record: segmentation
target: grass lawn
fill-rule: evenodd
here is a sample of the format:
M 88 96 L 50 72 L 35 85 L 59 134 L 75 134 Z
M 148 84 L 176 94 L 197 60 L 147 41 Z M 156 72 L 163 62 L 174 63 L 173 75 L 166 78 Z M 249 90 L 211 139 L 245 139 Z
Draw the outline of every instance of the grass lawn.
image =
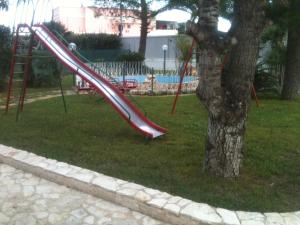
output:
M 48 95 L 56 95 L 61 93 L 59 85 L 55 86 L 57 87 L 46 87 L 34 88 L 28 87 L 26 92 L 26 96 L 25 100 L 27 99 L 31 99 L 40 97 Z M 23 84 L 23 83 L 22 79 L 14 79 L 14 81 L 11 95 L 12 99 L 11 99 L 10 103 L 17 103 L 19 99 L 21 88 Z M 73 82 L 73 77 L 72 75 L 68 75 L 63 77 L 62 84 L 64 91 L 72 90 Z M 5 105 L 6 103 L 7 90 L 0 92 L 0 107 Z
M 180 98 L 176 115 L 172 116 L 169 113 L 174 97 L 136 97 L 137 101 L 146 109 L 149 118 L 164 127 L 168 128 L 169 132 L 165 137 L 155 140 L 148 140 L 136 133 L 111 107 L 98 97 L 84 96 L 67 96 L 68 114 L 64 113 L 62 102 L 60 98 L 46 100 L 25 105 L 25 110 L 22 114 L 19 122 L 15 123 L 15 109 L 11 110 L 8 115 L 0 114 L 0 143 L 27 150 L 40 155 L 66 162 L 103 173 L 109 175 L 128 180 L 200 202 L 204 202 L 215 206 L 233 209 L 256 211 L 294 211 L 300 209 L 300 101 L 292 102 L 287 102 L 276 100 L 263 100 L 261 108 L 252 107 L 249 117 L 244 166 L 240 178 L 236 179 L 227 179 L 211 177 L 202 172 L 202 163 L 204 155 L 204 144 L 207 122 L 207 114 L 195 96 L 185 96 Z

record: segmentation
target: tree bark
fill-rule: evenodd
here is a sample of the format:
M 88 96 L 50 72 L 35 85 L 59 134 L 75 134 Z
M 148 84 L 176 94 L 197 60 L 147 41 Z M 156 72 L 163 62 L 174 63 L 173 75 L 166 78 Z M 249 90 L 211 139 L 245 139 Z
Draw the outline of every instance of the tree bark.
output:
M 141 28 L 140 39 L 139 48 L 138 52 L 144 57 L 145 57 L 146 49 L 147 40 L 148 30 L 148 6 L 146 2 L 146 0 L 141 0 L 141 14 L 140 19 L 141 17 Z
M 239 176 L 243 157 L 245 126 L 250 102 L 251 86 L 253 82 L 260 41 L 260 37 L 264 24 L 264 11 L 263 7 L 266 1 L 261 0 L 235 1 L 234 6 L 234 17 L 231 30 L 228 35 L 234 41 L 234 45 L 230 47 L 228 54 L 228 61 L 222 71 L 223 64 L 220 55 L 220 41 L 216 36 L 216 25 L 218 1 L 204 0 L 199 1 L 199 17 L 198 28 L 194 28 L 194 37 L 205 47 L 199 58 L 199 72 L 200 78 L 197 90 L 197 95 L 207 108 L 209 116 L 208 121 L 208 127 L 205 151 L 204 170 L 217 176 L 230 177 L 234 177 Z M 211 18 L 213 14 L 216 18 Z
M 299 88 L 300 82 L 300 34 L 299 30 L 294 27 L 289 29 L 288 33 L 287 52 L 287 59 L 285 69 L 284 81 L 282 90 L 281 97 L 284 100 L 294 100 L 296 99 Z

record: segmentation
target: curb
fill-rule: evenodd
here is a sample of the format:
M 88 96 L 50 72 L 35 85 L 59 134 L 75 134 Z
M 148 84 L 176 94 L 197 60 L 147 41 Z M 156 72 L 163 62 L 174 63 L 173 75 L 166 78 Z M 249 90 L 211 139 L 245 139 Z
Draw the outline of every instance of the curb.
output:
M 2 145 L 0 145 L 0 162 L 49 180 L 54 182 L 80 191 L 126 207 L 157 219 L 176 225 L 274 225 L 300 225 L 300 211 L 287 213 L 264 213 L 254 212 L 232 211 L 220 208 L 215 208 L 206 204 L 199 203 L 163 192 L 149 188 L 133 183 L 118 179 L 65 163 L 50 159 L 45 158 L 25 151 Z

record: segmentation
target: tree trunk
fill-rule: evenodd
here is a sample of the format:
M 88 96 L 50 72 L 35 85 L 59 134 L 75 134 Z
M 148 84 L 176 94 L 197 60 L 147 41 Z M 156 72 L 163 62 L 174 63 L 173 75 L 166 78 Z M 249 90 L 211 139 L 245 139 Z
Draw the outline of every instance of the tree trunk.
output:
M 202 52 L 199 61 L 199 72 L 200 78 L 197 90 L 197 95 L 207 108 L 209 116 L 208 121 L 208 127 L 205 151 L 204 170 L 217 176 L 230 177 L 234 177 L 239 176 L 243 156 L 245 128 L 245 124 L 250 102 L 251 86 L 253 81 L 258 53 L 259 49 L 260 37 L 264 24 L 264 13 L 263 6 L 266 1 L 249 0 L 247 1 L 235 1 L 234 8 L 234 18 L 231 30 L 229 35 L 238 42 L 230 49 L 228 56 L 228 60 L 222 72 L 222 61 L 219 56 L 219 48 L 215 42 L 210 40 L 219 40 L 210 38 L 204 43 L 206 47 Z M 203 24 L 213 24 L 213 20 L 202 16 L 198 25 L 202 26 L 200 30 L 204 30 Z M 211 4 L 216 1 L 203 0 L 202 10 L 205 12 L 211 9 Z M 206 34 L 207 37 L 212 37 L 212 34 Z M 206 29 L 212 33 L 212 29 Z M 206 37 L 204 35 L 197 37 Z
M 221 82 L 222 89 L 220 99 L 217 104 L 213 103 L 214 107 L 210 107 L 209 114 L 208 128 L 204 169 L 211 173 L 221 176 L 228 177 L 232 177 L 239 176 L 241 164 L 243 159 L 244 137 L 246 129 L 245 124 L 247 117 L 251 96 L 251 86 L 253 82 L 260 40 L 258 36 L 252 36 L 252 32 L 250 26 L 238 26 L 236 33 L 236 37 L 239 41 L 232 49 L 229 56 L 229 60 L 222 75 Z
M 141 28 L 140 39 L 139 48 L 138 52 L 144 57 L 145 57 L 146 49 L 147 40 L 148 30 L 148 6 L 146 2 L 146 0 L 141 0 Z
M 300 78 L 300 34 L 299 29 L 295 29 L 294 27 L 289 29 L 288 33 L 287 52 L 287 58 L 285 70 L 284 80 L 283 87 L 281 95 L 282 99 L 287 100 L 293 100 L 296 98 L 298 90 L 299 90 Z

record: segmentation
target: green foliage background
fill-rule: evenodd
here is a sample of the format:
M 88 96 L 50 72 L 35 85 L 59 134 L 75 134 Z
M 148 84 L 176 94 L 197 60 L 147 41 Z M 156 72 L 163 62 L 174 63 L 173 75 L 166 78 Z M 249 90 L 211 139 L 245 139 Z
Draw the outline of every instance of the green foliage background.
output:
M 62 71 L 62 67 L 60 63 L 47 52 L 45 51 L 35 51 L 33 54 L 32 66 L 32 70 L 29 83 L 31 87 L 49 87 L 58 86 L 59 84 L 60 75 Z
M 6 79 L 9 72 L 9 68 L 11 56 L 11 35 L 10 28 L 0 25 L 0 92 L 4 90 L 6 85 Z

